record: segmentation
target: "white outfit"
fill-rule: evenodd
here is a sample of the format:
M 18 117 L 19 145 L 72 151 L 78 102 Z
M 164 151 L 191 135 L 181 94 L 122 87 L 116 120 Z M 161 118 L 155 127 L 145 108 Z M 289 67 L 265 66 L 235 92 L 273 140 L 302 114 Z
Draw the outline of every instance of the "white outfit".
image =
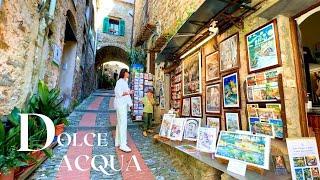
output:
M 132 100 L 130 95 L 123 96 L 124 91 L 125 92 L 129 92 L 130 91 L 127 80 L 126 80 L 122 78 L 117 81 L 115 88 L 115 93 L 114 106 L 117 112 L 117 124 L 116 128 L 115 145 L 120 145 L 120 148 L 122 148 L 126 149 L 127 145 L 127 122 L 128 120 L 127 115 L 128 111 L 128 107 L 130 107 L 133 105 Z

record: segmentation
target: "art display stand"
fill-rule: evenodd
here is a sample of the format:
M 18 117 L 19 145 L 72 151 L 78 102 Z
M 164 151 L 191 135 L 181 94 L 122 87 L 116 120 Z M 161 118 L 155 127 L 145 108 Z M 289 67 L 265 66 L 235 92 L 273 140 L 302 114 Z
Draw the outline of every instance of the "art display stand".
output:
M 181 116 L 181 112 L 182 96 L 182 78 L 181 64 L 180 66 L 170 73 L 171 80 L 170 78 L 171 84 L 171 106 L 177 113 L 178 111 L 178 115 Z
M 283 138 L 281 138 L 284 142 L 285 140 L 285 138 L 288 137 L 287 128 L 286 116 L 285 107 L 284 97 L 283 86 L 283 81 L 282 74 L 278 74 L 277 78 L 278 86 L 280 97 L 280 99 L 275 100 L 257 101 L 249 101 L 248 99 L 247 80 L 245 80 L 244 85 L 244 90 L 246 99 L 246 103 L 247 105 L 252 104 L 258 104 L 259 106 L 259 108 L 266 107 L 266 104 L 271 103 L 276 103 L 281 105 L 281 118 L 283 125 Z M 249 115 L 247 109 L 246 111 L 246 115 L 249 121 Z M 248 129 L 249 131 L 251 130 L 249 129 Z

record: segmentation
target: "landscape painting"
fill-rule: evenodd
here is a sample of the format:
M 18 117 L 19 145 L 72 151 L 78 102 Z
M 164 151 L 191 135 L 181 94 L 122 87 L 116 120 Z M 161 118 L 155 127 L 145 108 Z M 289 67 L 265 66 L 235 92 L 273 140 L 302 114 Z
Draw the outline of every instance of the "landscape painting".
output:
M 195 53 L 183 60 L 183 96 L 194 95 L 192 94 L 197 94 L 201 93 L 201 52 L 199 51 Z
M 279 51 L 277 41 L 277 36 L 276 21 L 273 21 L 273 22 L 266 25 L 252 32 L 246 36 L 247 47 L 248 59 L 249 62 L 248 65 L 249 72 L 253 72 L 261 70 L 279 65 L 280 61 L 280 57 L 278 55 Z
M 268 137 L 261 135 L 254 135 L 245 133 L 237 132 L 220 131 L 220 134 L 215 154 L 216 157 L 218 157 L 230 160 L 238 160 L 250 165 L 269 170 L 270 146 L 271 141 Z
M 223 77 L 223 95 L 224 107 L 227 108 L 239 108 L 240 106 L 240 102 L 239 85 L 238 78 L 238 74 L 237 72 Z

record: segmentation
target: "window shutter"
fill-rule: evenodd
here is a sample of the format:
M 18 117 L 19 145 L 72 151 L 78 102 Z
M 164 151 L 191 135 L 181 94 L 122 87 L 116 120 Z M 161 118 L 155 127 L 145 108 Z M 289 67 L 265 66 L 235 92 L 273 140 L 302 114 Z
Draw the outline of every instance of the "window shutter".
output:
M 119 30 L 120 34 L 119 32 L 120 36 L 124 36 L 125 34 L 125 22 L 122 18 L 119 22 L 120 29 Z
M 107 17 L 105 17 L 103 23 L 103 33 L 109 33 L 109 18 Z

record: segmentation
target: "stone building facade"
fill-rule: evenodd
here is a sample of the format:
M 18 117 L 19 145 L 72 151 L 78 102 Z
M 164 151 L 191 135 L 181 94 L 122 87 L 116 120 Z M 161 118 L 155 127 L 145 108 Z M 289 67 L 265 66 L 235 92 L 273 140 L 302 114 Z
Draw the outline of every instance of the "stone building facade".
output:
M 19 1 L 3 1 L 0 7 L 0 69 L 1 73 L 0 78 L 0 115 L 4 115 L 10 112 L 14 106 L 21 107 L 30 95 L 37 92 L 37 85 L 39 80 L 43 80 L 48 84 L 50 88 L 57 87 L 61 89 L 65 102 L 65 106 L 69 107 L 72 103 L 89 94 L 95 86 L 95 79 L 93 71 L 94 67 L 95 43 L 95 34 L 93 21 L 94 17 L 94 9 L 92 0 L 69 0 Z M 85 79 L 90 85 L 81 83 Z
M 134 0 L 111 0 L 107 1 L 103 0 L 97 0 L 97 4 L 96 11 L 97 13 L 96 20 L 97 44 L 97 55 L 96 66 L 100 66 L 104 63 L 110 61 L 119 61 L 124 63 L 128 65 L 128 54 L 131 48 L 132 36 L 133 13 L 134 5 Z

